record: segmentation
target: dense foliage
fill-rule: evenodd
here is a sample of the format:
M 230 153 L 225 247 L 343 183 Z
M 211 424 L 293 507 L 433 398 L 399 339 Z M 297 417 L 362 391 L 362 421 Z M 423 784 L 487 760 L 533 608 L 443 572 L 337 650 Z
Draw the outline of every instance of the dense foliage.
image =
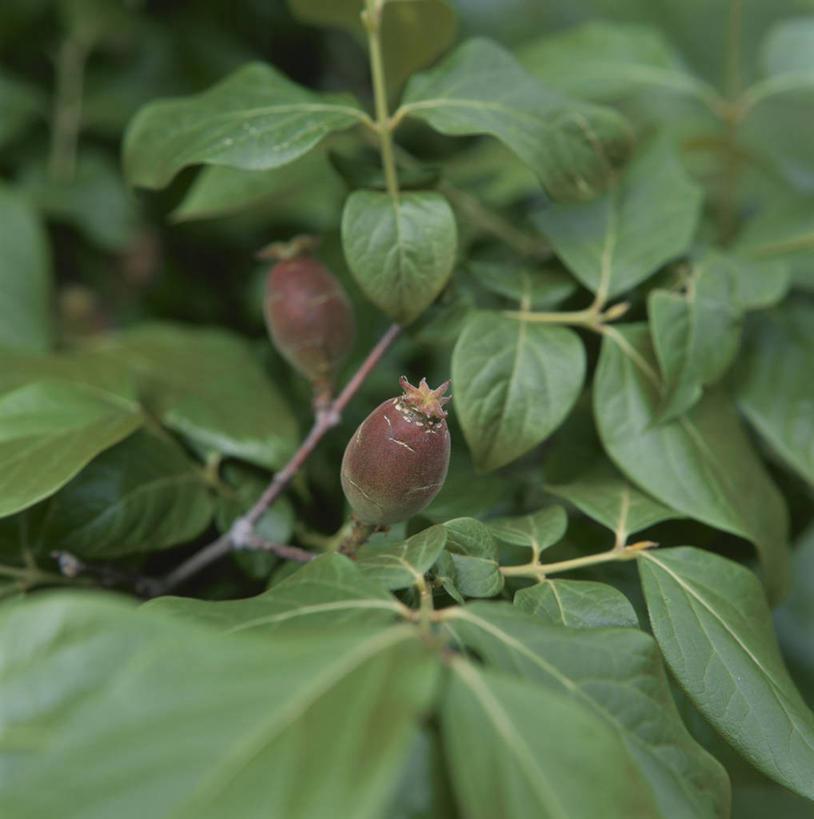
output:
M 0 7 L 0 620 L 0 813 L 5 817 L 389 817 L 678 817 L 814 816 L 814 292 L 814 17 L 803 0 L 628 1 L 340 0 L 118 3 L 113 0 L 6 0 Z M 343 449 L 362 419 L 398 391 L 400 375 L 435 386 L 451 378 L 449 473 L 439 494 L 423 511 L 370 536 L 352 525 L 339 481 Z M 268 263 L 254 253 L 298 234 L 320 235 L 315 257 L 338 276 L 353 305 L 355 334 L 330 406 L 270 343 L 262 314 Z

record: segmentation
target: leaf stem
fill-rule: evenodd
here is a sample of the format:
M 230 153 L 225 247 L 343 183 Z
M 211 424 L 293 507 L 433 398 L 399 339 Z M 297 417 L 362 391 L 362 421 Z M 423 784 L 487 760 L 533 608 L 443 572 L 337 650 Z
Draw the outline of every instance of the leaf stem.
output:
M 4 565 L 0 565 L 0 577 L 7 577 L 16 580 L 20 591 L 26 591 L 36 586 L 49 585 L 73 585 L 84 582 L 74 577 L 66 576 L 45 572 L 33 566 L 29 567 L 19 567 Z
M 254 528 L 258 520 L 284 490 L 327 432 L 340 422 L 342 412 L 365 380 L 399 336 L 402 329 L 400 325 L 392 324 L 325 412 L 317 415 L 310 431 L 290 460 L 274 477 L 258 500 L 245 516 L 238 518 L 226 532 L 162 578 L 153 581 L 149 590 L 150 596 L 158 596 L 176 587 L 226 554 L 233 548 L 246 548 L 254 536 Z
M 74 37 L 68 37 L 62 43 L 57 54 L 55 70 L 55 88 L 49 162 L 49 171 L 52 179 L 69 183 L 75 176 L 77 148 L 81 122 L 85 63 L 88 55 L 88 47 Z
M 575 311 L 550 312 L 520 311 L 502 311 L 502 314 L 510 318 L 532 323 L 547 323 L 583 326 L 596 332 L 602 332 L 602 326 L 623 316 L 629 309 L 630 305 L 626 301 L 615 304 L 603 311 L 600 303 L 596 299 L 591 306 L 583 310 Z
M 656 546 L 657 544 L 651 541 L 642 541 L 629 545 L 621 546 L 617 545 L 606 551 L 591 555 L 547 564 L 541 564 L 534 562 L 517 566 L 500 567 L 501 573 L 507 577 L 526 577 L 543 581 L 549 575 L 607 562 L 622 561 L 633 559 L 642 551 Z
M 393 150 L 392 134 L 387 102 L 387 91 L 383 56 L 381 46 L 380 27 L 383 4 L 382 0 L 366 0 L 366 8 L 362 13 L 362 22 L 367 32 L 374 97 L 374 104 L 382 161 L 388 192 L 397 207 L 399 200 L 399 189 Z

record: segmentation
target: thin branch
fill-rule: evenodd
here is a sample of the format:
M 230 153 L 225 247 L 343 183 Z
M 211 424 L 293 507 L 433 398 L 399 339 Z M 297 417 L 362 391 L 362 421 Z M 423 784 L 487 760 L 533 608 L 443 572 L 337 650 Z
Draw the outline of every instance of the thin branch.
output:
M 237 519 L 226 533 L 181 564 L 163 578 L 152 581 L 149 592 L 153 597 L 163 594 L 175 588 L 235 548 L 250 548 L 255 526 L 262 515 L 284 490 L 311 454 L 316 446 L 328 431 L 340 422 L 342 412 L 366 379 L 401 333 L 401 326 L 393 324 L 386 332 L 326 411 L 318 415 L 310 431 L 290 460 L 274 477 L 267 488 L 246 515 Z
M 295 546 L 268 541 L 255 535 L 251 535 L 247 538 L 246 545 L 246 549 L 254 551 L 263 551 L 272 553 L 283 559 L 304 564 L 316 558 L 317 554 Z

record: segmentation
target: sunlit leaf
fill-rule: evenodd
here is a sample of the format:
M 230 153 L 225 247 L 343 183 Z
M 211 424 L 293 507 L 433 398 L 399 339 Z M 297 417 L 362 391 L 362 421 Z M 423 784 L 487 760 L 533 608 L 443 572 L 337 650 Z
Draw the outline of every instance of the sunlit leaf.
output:
M 294 83 L 268 64 L 252 63 L 238 70 L 206 91 L 196 95 L 152 102 L 140 109 L 129 125 L 124 138 L 124 162 L 126 175 L 131 184 L 151 188 L 162 188 L 185 166 L 198 163 L 221 165 L 249 170 L 265 170 L 291 162 L 318 144 L 329 133 L 347 128 L 364 120 L 366 116 L 350 95 L 318 94 Z
M 452 380 L 455 391 L 455 409 L 477 467 L 483 471 L 493 470 L 516 459 L 540 443 L 559 426 L 576 400 L 582 385 L 585 367 L 584 349 L 577 335 L 570 329 L 514 320 L 495 313 L 477 312 L 468 319 L 454 349 L 452 359 Z
M 772 778 L 809 799 L 814 799 L 814 782 L 810 774 L 814 766 L 814 715 L 802 700 L 782 662 L 773 631 L 770 613 L 760 583 L 749 570 L 725 558 L 690 547 L 641 554 L 639 565 L 653 631 L 674 674 L 700 711 L 750 762 Z
M 675 150 L 666 138 L 652 142 L 636 156 L 614 186 L 599 199 L 588 203 L 554 204 L 539 210 L 533 219 L 566 265 L 586 287 L 607 297 L 617 296 L 649 277 L 663 265 L 688 250 L 700 215 L 703 196 L 700 188 L 685 170 Z
M 604 341 L 595 380 L 594 404 L 598 430 L 606 451 L 629 479 L 663 503 L 689 517 L 751 540 L 757 549 L 770 597 L 780 600 L 789 580 L 789 557 L 787 541 L 788 515 L 785 503 L 753 449 L 728 397 L 721 390 L 709 391 L 691 411 L 675 421 L 657 425 L 656 418 L 662 398 L 646 326 L 634 325 L 615 329 Z

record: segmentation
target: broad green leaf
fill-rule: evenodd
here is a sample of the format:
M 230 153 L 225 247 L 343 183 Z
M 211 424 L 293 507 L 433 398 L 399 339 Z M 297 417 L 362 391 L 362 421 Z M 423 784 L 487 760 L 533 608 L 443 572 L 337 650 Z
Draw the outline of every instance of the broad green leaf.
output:
M 491 597 L 496 595 L 503 589 L 504 581 L 498 562 L 497 545 L 488 527 L 476 519 L 465 517 L 448 521 L 443 525 L 447 532 L 445 551 L 451 563 L 451 570 L 447 576 L 462 597 Z
M 44 521 L 43 537 L 49 548 L 66 550 L 84 557 L 116 557 L 137 552 L 157 551 L 192 539 L 206 528 L 212 516 L 212 504 L 201 468 L 173 441 L 144 431 L 139 431 L 98 456 L 52 498 Z
M 0 475 L 0 516 L 6 516 L 30 506 L 60 489 L 97 455 L 130 435 L 142 424 L 143 418 L 137 405 L 112 395 L 72 385 L 41 380 L 0 395 L 0 462 L 4 466 Z
M 202 168 L 181 202 L 170 215 L 177 222 L 218 217 L 257 208 L 264 213 L 279 213 L 287 221 L 300 221 L 321 229 L 336 228 L 346 192 L 345 186 L 333 171 L 321 151 L 314 151 L 286 165 L 262 171 L 249 170 L 213 165 Z
M 514 320 L 493 312 L 477 312 L 468 319 L 452 354 L 452 382 L 455 388 L 455 408 L 477 468 L 482 471 L 490 471 L 513 461 L 539 444 L 558 427 L 574 404 L 582 387 L 585 369 L 585 354 L 580 338 L 570 329 Z
M 394 590 L 414 586 L 433 565 L 444 548 L 447 538 L 447 530 L 443 525 L 433 525 L 402 542 L 382 547 L 372 544 L 365 545 L 358 551 L 355 563 L 363 576 L 377 582 L 385 588 Z
M 557 90 L 581 99 L 598 100 L 616 100 L 644 90 L 662 94 L 671 92 L 707 100 L 715 97 L 715 90 L 689 72 L 662 33 L 657 28 L 647 25 L 606 21 L 591 21 L 555 34 L 542 37 L 522 45 L 517 55 L 525 68 L 540 81 Z
M 509 544 L 531 548 L 534 553 L 538 554 L 561 540 L 565 533 L 568 522 L 565 510 L 559 506 L 549 506 L 529 514 L 511 517 L 493 518 L 487 522 L 488 527 L 496 538 Z
M 390 805 L 381 815 L 387 819 L 448 819 L 458 815 L 445 763 L 444 751 L 439 734 L 435 727 L 424 726 L 415 735 L 409 756 L 403 770 L 399 784 L 393 793 Z
M 669 140 L 662 138 L 653 141 L 635 157 L 614 185 L 600 199 L 587 203 L 553 204 L 538 211 L 534 218 L 535 224 L 545 235 L 563 261 L 580 281 L 591 290 L 612 298 L 632 288 L 656 272 L 662 265 L 686 252 L 690 247 L 700 214 L 703 196 L 700 188 L 687 173 Z
M 759 263 L 713 254 L 691 269 L 682 294 L 658 289 L 650 291 L 648 305 L 651 335 L 666 391 L 658 421 L 672 420 L 688 410 L 701 396 L 703 387 L 715 382 L 729 367 L 738 350 L 744 311 L 752 306 L 766 306 L 782 298 L 789 281 L 783 266 L 775 262 Z
M 134 406 L 138 405 L 138 390 L 131 373 L 125 370 L 119 362 L 114 362 L 106 355 L 91 347 L 77 352 L 63 352 L 56 354 L 47 354 L 18 351 L 0 351 L 0 394 L 40 381 L 48 381 L 74 387 L 80 387 L 106 395 L 114 402 L 123 401 Z
M 105 153 L 86 151 L 79 155 L 74 174 L 70 180 L 55 180 L 44 162 L 29 166 L 20 175 L 17 182 L 46 217 L 75 227 L 97 245 L 107 250 L 123 252 L 132 240 L 137 224 L 136 201 L 124 183 L 117 163 Z
M 814 630 L 814 526 L 809 525 L 797 539 L 793 554 L 793 582 L 790 594 L 782 604 L 773 613 L 778 638 L 783 654 L 794 673 L 794 677 L 810 705 L 814 688 L 814 641 L 810 638 Z
M 47 108 L 47 104 L 42 92 L 37 86 L 12 76 L 3 71 L 0 75 L 0 110 L 4 111 L 0 122 L 0 146 L 4 145 L 25 131 L 28 126 L 38 118 L 45 115 Z
M 452 665 L 452 675 L 442 706 L 442 728 L 453 784 L 464 813 L 472 819 L 493 819 L 497 817 L 624 817 L 656 815 L 656 806 L 615 732 L 580 703 L 563 695 L 458 659 Z
M 279 468 L 295 449 L 297 438 L 296 422 L 289 408 L 242 339 L 223 330 L 167 324 L 146 324 L 117 336 L 105 348 L 110 360 L 131 371 L 140 383 L 145 401 L 162 422 L 207 451 L 240 458 L 267 468 Z
M 810 94 L 814 89 L 814 58 L 811 53 L 814 48 L 814 16 L 787 19 L 776 23 L 767 34 L 763 49 L 762 60 L 765 77 L 744 91 L 742 102 L 744 113 L 751 112 L 755 107 L 773 97 L 791 93 L 803 93 Z
M 151 188 L 162 188 L 185 166 L 200 163 L 222 165 L 249 170 L 265 170 L 286 164 L 311 150 L 328 134 L 365 121 L 367 117 L 350 95 L 318 94 L 298 85 L 267 64 L 251 63 L 239 69 L 206 91 L 195 95 L 152 102 L 140 109 L 130 123 L 124 137 L 124 164 L 126 177 L 131 184 Z
M 472 647 L 488 666 L 518 675 L 545 688 L 545 692 L 560 692 L 591 711 L 620 736 L 625 752 L 634 763 L 638 787 L 658 802 L 644 816 L 689 819 L 729 816 L 729 782 L 723 767 L 693 740 L 679 717 L 663 667 L 661 656 L 653 638 L 634 628 L 575 629 L 541 623 L 539 617 L 531 616 L 506 603 L 482 602 L 452 609 L 443 626 L 459 645 Z M 583 743 L 583 752 L 591 744 Z
M 789 559 L 787 541 L 788 514 L 783 499 L 753 449 L 730 400 L 721 390 L 712 390 L 689 412 L 677 420 L 659 425 L 655 423 L 662 396 L 645 325 L 616 327 L 604 340 L 595 379 L 594 406 L 598 430 L 606 451 L 627 477 L 663 503 L 692 518 L 750 540 L 757 548 L 770 598 L 781 600 L 789 578 Z
M 41 223 L 35 212 L 25 199 L 8 186 L 0 183 L 0 349 L 23 349 L 44 350 L 50 348 L 52 335 L 50 312 L 51 288 L 51 275 L 47 236 Z
M 617 114 L 609 109 L 570 100 L 544 87 L 522 69 L 510 53 L 488 39 L 472 39 L 460 46 L 441 64 L 430 71 L 410 78 L 397 116 L 409 115 L 423 120 L 440 133 L 455 136 L 489 134 L 500 140 L 537 174 L 547 192 L 555 199 L 589 199 L 595 197 L 607 184 L 615 168 L 628 154 L 631 138 L 626 122 Z
M 4 729 L 0 744 L 0 812 L 5 816 L 56 816 L 73 819 L 136 819 L 145 815 L 203 819 L 279 817 L 310 819 L 335 815 L 371 819 L 380 816 L 399 777 L 417 727 L 434 696 L 438 664 L 411 626 L 396 626 L 274 635 L 273 639 L 221 634 L 197 626 L 138 611 L 105 595 L 44 595 L 29 603 L 6 607 L 0 625 L 4 649 L 0 673 L 0 697 L 4 712 Z
M 810 289 L 814 288 L 814 277 L 812 273 L 814 257 L 814 201 L 811 197 L 796 196 L 783 199 L 775 198 L 745 224 L 738 237 L 735 248 L 742 257 L 753 259 L 758 263 L 776 259 L 781 261 L 790 269 L 793 283 Z
M 265 633 L 284 627 L 303 627 L 321 629 L 331 625 L 388 624 L 404 610 L 403 606 L 378 583 L 365 577 L 351 560 L 339 554 L 325 554 L 297 569 L 295 573 L 260 595 L 246 599 L 216 602 L 178 597 L 160 597 L 145 604 L 145 608 L 177 617 L 192 620 L 225 631 L 261 630 Z
M 737 371 L 737 402 L 749 421 L 782 460 L 814 487 L 814 418 L 810 408 L 814 405 L 814 384 L 809 377 L 814 367 L 814 310 L 803 304 L 789 305 L 781 312 L 759 316 L 749 327 L 744 350 Z
M 342 217 L 342 244 L 348 265 L 364 294 L 394 321 L 405 325 L 414 321 L 439 294 L 450 277 L 455 259 L 457 244 L 455 217 L 446 199 L 435 192 L 402 192 L 395 201 L 386 192 L 356 191 L 347 198 Z
M 680 517 L 672 508 L 666 506 L 632 485 L 608 462 L 603 459 L 577 478 L 565 484 L 545 486 L 546 491 L 571 503 L 584 513 L 616 533 L 620 541 L 624 542 L 627 536 L 660 522 Z
M 468 263 L 468 268 L 481 285 L 489 290 L 507 298 L 515 300 L 520 308 L 536 310 L 554 307 L 576 292 L 577 286 L 572 277 L 560 270 L 552 269 L 536 269 L 525 265 L 476 261 Z
M 430 63 L 452 43 L 457 28 L 455 15 L 451 7 L 441 0 L 383 0 L 380 37 L 387 85 L 397 87 L 416 70 Z M 365 7 L 365 0 L 332 0 L 326 3 L 322 0 L 288 0 L 295 17 L 312 24 L 335 26 L 348 30 L 361 41 L 367 39 L 360 15 Z
M 804 703 L 783 665 L 772 627 L 771 615 L 759 582 L 749 570 L 725 558 L 689 546 L 640 555 L 639 567 L 653 630 L 670 668 L 699 710 L 751 763 L 781 784 L 810 799 L 814 799 L 814 715 Z
M 515 594 L 514 603 L 521 611 L 541 617 L 548 622 L 574 628 L 627 627 L 638 628 L 639 622 L 636 613 L 627 597 L 617 589 L 607 584 L 591 581 L 546 579 L 541 582 L 520 590 Z

